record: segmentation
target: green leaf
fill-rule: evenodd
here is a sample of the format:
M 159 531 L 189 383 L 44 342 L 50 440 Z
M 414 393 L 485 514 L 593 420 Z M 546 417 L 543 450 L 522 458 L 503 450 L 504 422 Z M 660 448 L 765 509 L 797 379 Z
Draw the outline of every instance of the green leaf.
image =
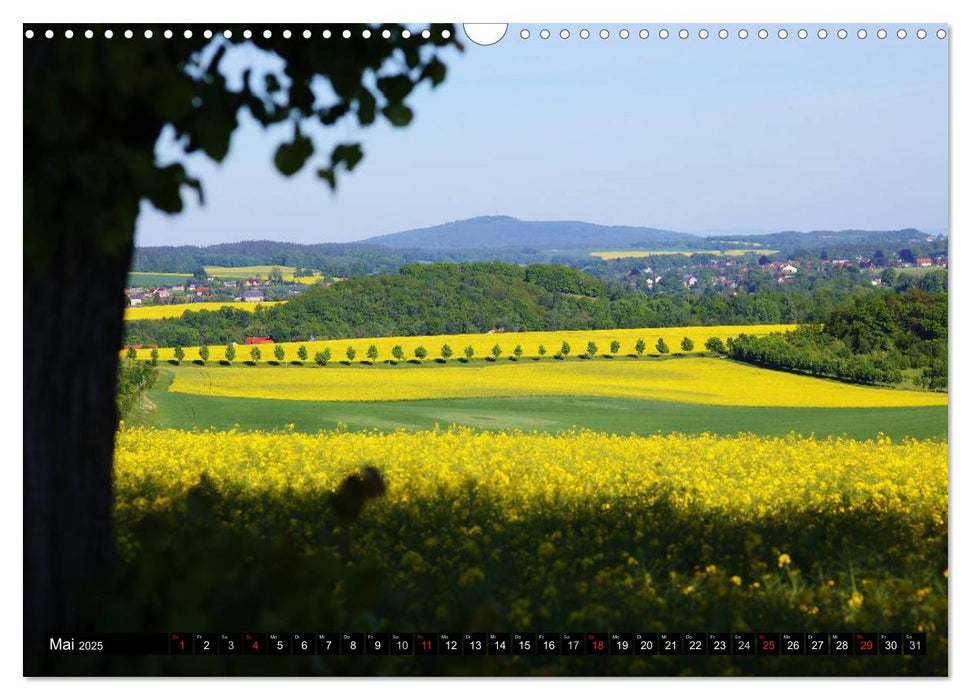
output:
M 359 124 L 365 126 L 372 124 L 376 116 L 376 100 L 369 90 L 363 87 L 358 98 L 358 108 L 357 112 Z
M 318 111 L 318 117 L 323 125 L 328 126 L 335 124 L 340 119 L 346 115 L 350 109 L 350 105 L 345 102 L 340 102 L 327 109 Z
M 279 172 L 288 177 L 299 171 L 314 152 L 313 142 L 310 138 L 298 133 L 291 142 L 280 144 L 274 157 L 274 162 Z
M 377 83 L 377 87 L 387 99 L 389 103 L 400 103 L 412 90 L 413 84 L 410 78 L 405 74 L 400 74 L 394 76 L 378 78 Z
M 336 179 L 334 171 L 332 168 L 322 168 L 317 170 L 317 176 L 327 182 L 331 190 L 336 190 Z
M 204 206 L 205 202 L 204 192 L 201 181 L 197 178 L 186 176 L 184 179 L 183 184 L 191 188 L 196 192 L 200 206 Z
M 398 127 L 406 126 L 411 122 L 413 115 L 412 109 L 403 104 L 388 105 L 382 112 L 389 122 Z
M 447 71 L 445 64 L 440 61 L 436 58 L 432 58 L 430 62 L 426 66 L 422 72 L 422 78 L 428 78 L 431 82 L 433 87 L 438 85 L 445 80 Z
M 364 155 L 360 144 L 339 144 L 334 149 L 331 156 L 332 168 L 342 161 L 348 171 L 352 171 L 357 164 L 361 161 Z
M 173 164 L 162 168 L 158 168 L 152 173 L 151 180 L 147 183 L 149 186 L 148 199 L 158 210 L 170 214 L 180 213 L 183 207 L 180 190 L 182 184 L 186 183 L 187 177 L 182 164 Z

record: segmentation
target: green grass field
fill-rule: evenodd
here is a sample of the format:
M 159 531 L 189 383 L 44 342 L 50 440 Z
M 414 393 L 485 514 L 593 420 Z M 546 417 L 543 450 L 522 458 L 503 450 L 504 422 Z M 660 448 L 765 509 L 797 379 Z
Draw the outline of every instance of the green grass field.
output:
M 793 431 L 803 435 L 844 435 L 860 439 L 873 437 L 881 432 L 893 438 L 947 438 L 947 407 L 865 408 L 793 408 L 724 406 L 602 397 L 531 397 L 360 402 L 305 401 L 209 396 L 167 392 L 172 372 L 162 369 L 158 386 L 147 394 L 153 408 L 141 412 L 130 422 L 162 428 L 229 430 L 235 425 L 245 430 L 279 430 L 292 423 L 296 431 L 310 433 L 344 424 L 350 430 L 426 429 L 455 424 L 490 430 L 519 428 L 553 433 L 579 427 L 601 432 L 644 435 L 677 431 L 692 434 L 707 432 L 729 435 L 745 432 L 766 436 L 781 436 Z
M 185 284 L 191 278 L 191 274 L 165 273 L 141 272 L 130 272 L 127 283 L 129 287 L 138 286 L 169 286 Z

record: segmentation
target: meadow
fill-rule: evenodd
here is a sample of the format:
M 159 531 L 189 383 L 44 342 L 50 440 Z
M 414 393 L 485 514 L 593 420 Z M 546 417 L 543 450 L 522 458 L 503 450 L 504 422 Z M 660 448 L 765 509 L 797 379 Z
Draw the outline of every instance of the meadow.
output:
M 776 250 L 757 248 L 741 248 L 739 249 L 713 250 L 667 250 L 645 251 L 641 250 L 623 251 L 603 251 L 591 252 L 590 256 L 596 257 L 607 260 L 656 256 L 704 254 L 709 255 L 738 257 L 750 253 L 757 253 L 761 255 L 770 255 L 780 252 Z
M 859 439 L 873 438 L 882 433 L 894 438 L 947 439 L 947 407 L 833 408 L 758 407 L 724 406 L 619 398 L 571 396 L 352 402 L 245 398 L 168 392 L 164 380 L 148 394 L 148 410 L 139 411 L 128 422 L 158 428 L 274 431 L 288 428 L 310 434 L 343 426 L 346 430 L 429 430 L 439 426 L 459 425 L 488 430 L 524 429 L 555 433 L 581 428 L 604 433 L 646 435 L 674 432 L 693 434 L 709 433 L 731 436 L 740 432 L 778 438 L 791 432 L 806 436 L 844 436 Z
M 131 287 L 146 286 L 154 287 L 159 286 L 164 286 L 183 285 L 191 279 L 191 274 L 184 273 L 142 272 L 130 272 L 128 276 L 127 286 Z
M 903 630 L 928 632 L 927 657 L 683 657 L 291 658 L 270 663 L 225 657 L 178 663 L 183 672 L 399 674 L 842 675 L 947 674 L 947 444 L 937 441 L 818 439 L 665 435 L 639 438 L 580 431 L 559 434 L 461 429 L 383 433 L 335 431 L 321 433 L 157 430 L 123 427 L 116 438 L 115 517 L 123 592 L 101 611 L 113 629 L 194 629 L 506 631 L 764 631 Z M 350 515 L 342 480 L 369 464 L 379 471 L 387 492 L 359 503 L 359 517 Z M 134 671 L 167 670 L 165 657 L 133 661 Z
M 494 346 L 499 345 L 504 356 L 512 355 L 517 345 L 521 346 L 525 357 L 539 356 L 539 345 L 544 345 L 548 356 L 559 353 L 563 342 L 568 342 L 573 356 L 586 352 L 588 342 L 596 342 L 599 355 L 609 353 L 610 345 L 614 340 L 620 343 L 619 355 L 635 354 L 635 344 L 640 338 L 645 341 L 646 353 L 656 353 L 657 340 L 663 337 L 673 353 L 680 350 L 680 341 L 687 336 L 694 344 L 693 353 L 705 353 L 704 342 L 711 337 L 717 337 L 724 341 L 741 333 L 758 336 L 793 329 L 794 325 L 772 325 L 699 326 L 631 329 L 540 331 L 423 336 L 352 338 L 280 343 L 286 354 L 286 360 L 295 360 L 298 348 L 303 345 L 307 348 L 311 361 L 315 354 L 329 348 L 335 361 L 344 359 L 347 347 L 353 347 L 358 360 L 363 360 L 368 347 L 373 345 L 378 349 L 378 361 L 392 359 L 392 349 L 399 344 L 403 348 L 405 359 L 414 358 L 415 349 L 422 346 L 427 350 L 429 359 L 439 357 L 443 345 L 449 345 L 455 358 L 462 357 L 464 349 L 471 345 L 476 359 L 490 356 Z M 215 361 L 225 359 L 225 347 L 211 346 L 210 359 Z M 159 359 L 163 361 L 173 359 L 174 348 L 159 348 Z M 237 345 L 237 360 L 248 359 L 249 348 Z M 186 357 L 189 361 L 198 357 L 198 347 L 185 347 Z M 263 346 L 264 360 L 272 357 L 273 347 Z M 138 352 L 138 359 L 150 359 L 150 350 L 144 349 Z
M 269 301 L 271 302 L 200 302 L 192 303 L 129 307 L 125 309 L 124 319 L 127 321 L 153 319 L 177 318 L 187 311 L 191 312 L 206 311 L 216 311 L 224 307 L 253 312 L 259 305 L 270 306 L 284 302 Z

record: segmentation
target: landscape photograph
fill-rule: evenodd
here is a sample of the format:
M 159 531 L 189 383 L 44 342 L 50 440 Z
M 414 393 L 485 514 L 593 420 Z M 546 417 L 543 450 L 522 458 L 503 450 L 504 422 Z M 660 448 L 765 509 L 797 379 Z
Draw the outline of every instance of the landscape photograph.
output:
M 499 40 L 461 25 L 24 25 L 24 675 L 48 676 L 948 676 L 948 39 L 945 25 L 507 25 Z M 86 653 L 65 639 L 120 639 L 156 634 L 161 651 Z

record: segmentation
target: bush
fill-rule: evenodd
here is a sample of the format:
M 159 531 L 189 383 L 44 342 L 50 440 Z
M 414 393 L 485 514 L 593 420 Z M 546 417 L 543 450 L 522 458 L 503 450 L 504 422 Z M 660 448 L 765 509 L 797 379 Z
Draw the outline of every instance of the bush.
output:
M 466 360 L 471 360 L 475 352 L 473 346 L 469 345 L 464 349 L 464 353 Z
M 327 365 L 331 358 L 331 352 L 329 348 L 325 348 L 324 350 L 315 354 L 315 361 L 318 365 L 323 366 Z
M 621 345 L 619 341 L 613 340 L 610 345 L 610 354 L 615 355 L 620 351 Z
M 453 354 L 451 347 L 447 344 L 442 346 L 440 353 L 442 358 L 447 361 Z
M 356 351 L 353 346 L 348 346 L 345 353 L 348 361 L 353 361 L 356 356 Z
M 727 352 L 725 345 L 721 338 L 717 337 L 709 337 L 705 343 L 705 348 L 709 351 L 714 353 L 723 354 Z
M 366 351 L 366 355 L 370 361 L 375 362 L 379 356 L 379 352 L 375 344 L 371 344 Z
M 659 353 L 663 355 L 670 352 L 670 350 L 668 346 L 665 342 L 663 338 L 659 338 L 656 344 L 656 348 Z
M 278 362 L 283 362 L 285 355 L 285 351 L 281 344 L 276 344 L 274 347 L 274 356 Z
M 142 393 L 152 387 L 156 378 L 157 371 L 145 364 L 126 357 L 119 365 L 116 399 L 119 420 L 127 419 Z
M 185 352 L 181 346 L 176 346 L 174 350 L 174 356 L 176 363 L 181 364 L 181 363 L 185 356 Z
M 231 363 L 235 359 L 236 355 L 236 347 L 232 344 L 228 344 L 225 350 L 225 358 L 226 362 Z
M 694 344 L 692 340 L 688 337 L 684 337 L 681 342 L 681 348 L 683 352 L 691 352 L 694 348 Z
M 262 356 L 261 349 L 257 346 L 252 346 L 250 353 L 253 363 L 259 362 Z
M 297 355 L 298 359 L 302 362 L 306 362 L 308 358 L 308 351 L 305 345 L 300 345 L 297 351 Z
M 422 360 L 426 358 L 428 354 L 426 349 L 422 346 L 418 346 L 414 351 L 414 355 L 418 360 Z
M 571 350 L 571 348 L 568 342 L 564 341 L 561 346 L 560 352 L 559 354 L 563 357 L 568 356 Z
M 635 346 L 635 351 L 639 357 L 641 355 L 646 351 L 646 342 L 642 339 L 637 339 Z
M 200 347 L 198 352 L 203 364 L 207 362 L 210 356 L 210 351 L 208 347 L 204 345 Z
M 587 345 L 587 355 L 590 357 L 594 357 L 598 351 L 598 347 L 595 342 L 591 341 Z
M 502 353 L 501 347 L 497 344 L 492 347 L 491 352 L 494 358 L 498 359 Z
M 403 360 L 404 356 L 404 351 L 402 345 L 395 345 L 392 349 L 391 353 L 394 359 L 399 362 Z

